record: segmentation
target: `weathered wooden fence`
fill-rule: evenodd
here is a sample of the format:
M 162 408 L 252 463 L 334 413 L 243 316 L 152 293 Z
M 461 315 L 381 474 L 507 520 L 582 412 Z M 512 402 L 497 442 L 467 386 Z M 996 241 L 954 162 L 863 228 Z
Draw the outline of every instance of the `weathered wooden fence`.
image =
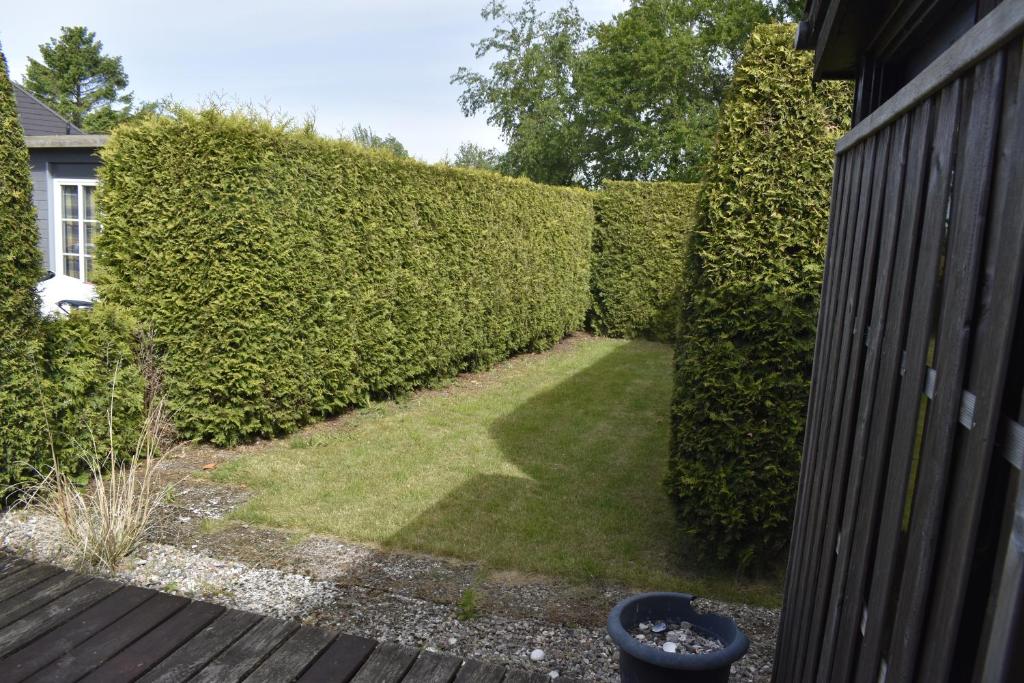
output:
M 1024 326 L 1021 301 L 1024 250 L 1024 0 L 1006 0 L 901 91 L 855 127 L 838 143 L 828 252 L 803 461 L 775 671 L 775 681 L 922 681 L 1023 680 L 1022 561 L 1024 550 L 1024 494 L 1020 473 L 1024 439 Z

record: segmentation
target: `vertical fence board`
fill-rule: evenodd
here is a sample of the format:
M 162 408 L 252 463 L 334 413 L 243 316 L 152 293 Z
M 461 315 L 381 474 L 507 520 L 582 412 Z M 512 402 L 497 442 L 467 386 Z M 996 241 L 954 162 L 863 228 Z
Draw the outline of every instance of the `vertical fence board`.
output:
M 835 662 L 829 680 L 844 681 L 852 677 L 866 593 L 867 571 L 874 558 L 872 550 L 875 542 L 889 445 L 894 425 L 895 406 L 900 380 L 912 295 L 911 286 L 917 258 L 929 157 L 932 121 L 932 103 L 927 102 L 910 115 L 909 149 L 898 223 L 899 234 L 893 261 L 893 280 L 886 306 L 880 345 L 882 350 L 877 384 L 873 399 L 870 435 L 864 449 L 864 470 L 860 500 L 855 502 L 856 518 L 848 540 L 851 555 L 836 646 Z
M 860 499 L 866 455 L 864 449 L 870 426 L 882 354 L 882 341 L 887 322 L 890 287 L 893 278 L 902 196 L 907 154 L 908 115 L 901 118 L 892 130 L 892 137 L 882 196 L 886 201 L 878 201 L 884 211 L 878 245 L 878 258 L 871 306 L 865 314 L 871 317 L 867 322 L 865 371 L 858 404 L 855 433 L 849 454 L 850 466 L 845 495 L 835 503 L 841 510 L 838 551 L 827 601 L 822 600 L 823 606 L 827 606 L 827 620 L 822 638 L 823 649 L 818 665 L 816 678 L 831 677 L 832 663 L 837 643 L 837 633 L 843 610 L 852 609 L 859 612 L 858 603 L 849 603 L 845 598 L 850 555 L 854 551 L 855 521 Z
M 1024 266 L 1024 124 L 1019 113 L 1022 92 L 1021 61 L 1014 57 L 1015 68 L 1008 76 L 1001 123 L 1001 134 L 992 193 L 992 209 L 978 311 L 974 311 L 975 331 L 967 388 L 975 393 L 975 424 L 966 435 L 957 458 L 959 466 L 948 497 L 947 527 L 940 547 L 935 592 L 935 615 L 929 622 L 922 661 L 921 679 L 940 680 L 948 677 L 958 634 L 957 629 L 971 567 L 971 557 L 962 550 L 974 546 L 1000 414 L 1019 306 L 1022 271 Z
M 911 469 L 922 390 L 924 386 L 935 299 L 935 285 L 944 243 L 946 208 L 949 194 L 961 88 L 959 80 L 940 93 L 932 142 L 927 195 L 929 199 L 925 209 L 920 251 L 916 267 L 903 379 L 900 388 L 894 434 L 889 450 L 889 459 L 875 561 L 873 565 L 863 647 L 857 663 L 856 681 L 874 683 L 878 680 L 883 643 L 891 617 L 890 594 L 900 569 L 904 500 Z
M 853 245 L 851 224 L 863 173 L 864 147 L 860 146 L 848 153 L 844 167 L 845 194 L 834 223 L 835 259 L 829 266 L 837 273 L 845 273 L 852 254 Z M 819 482 L 825 467 L 824 459 L 819 456 L 815 444 L 818 428 L 822 421 L 821 410 L 817 410 L 809 419 L 804 442 L 804 462 L 802 469 L 807 473 L 801 475 L 804 485 L 804 505 L 811 510 L 819 488 Z M 810 542 L 806 538 L 815 530 L 809 514 L 805 526 L 806 533 L 801 536 L 793 550 L 795 574 L 786 579 L 801 587 L 809 580 L 808 571 Z M 835 355 L 831 338 L 823 338 L 820 344 L 820 354 L 813 371 L 812 394 L 816 390 L 824 397 L 830 373 L 830 368 Z M 820 317 L 830 329 L 835 321 L 843 292 L 841 287 L 842 279 L 838 277 L 825 293 L 827 298 L 822 302 L 823 313 Z M 797 647 L 777 665 L 782 679 L 792 678 L 792 668 L 798 660 Z M 796 590 L 790 603 L 784 611 L 796 615 L 800 614 L 803 590 Z M 797 619 L 786 622 L 790 629 L 799 629 L 802 622 Z
M 1012 681 L 1024 676 L 1024 490 L 1018 447 L 1024 416 L 1024 110 L 1024 26 L 993 32 L 991 20 L 975 43 L 946 59 L 947 69 L 900 106 L 838 145 L 828 250 L 784 604 L 772 678 L 779 683 L 814 681 L 873 683 L 912 681 Z M 1018 13 L 1024 0 L 1007 0 Z
M 893 634 L 891 672 L 894 680 L 914 680 L 918 651 L 928 615 L 927 598 L 930 592 L 935 551 L 941 538 L 943 510 L 952 455 L 957 434 L 971 326 L 971 318 L 981 258 L 1004 72 L 1004 55 L 999 53 L 982 63 L 972 76 L 961 119 L 961 133 L 949 236 L 944 267 L 942 306 L 936 343 L 936 384 L 925 432 L 919 471 L 913 497 L 906 558 L 901 583 Z
M 849 193 L 846 181 L 849 173 L 849 157 L 845 157 L 836 164 L 830 207 L 830 225 L 826 251 L 825 270 L 829 271 L 833 268 L 839 252 L 840 233 L 835 227 L 842 212 L 843 201 Z M 824 337 L 819 335 L 816 339 L 812 373 L 811 396 L 808 405 L 806 422 L 809 428 L 814 413 L 815 397 L 820 388 L 817 376 L 824 352 Z M 795 510 L 803 509 L 809 490 L 808 483 L 815 460 L 805 455 L 801 461 L 800 481 Z M 824 329 L 829 322 L 827 318 L 828 304 L 835 282 L 827 277 L 823 282 L 821 293 L 817 329 Z M 797 572 L 798 553 L 791 551 L 788 555 L 784 594 L 789 595 L 789 585 L 794 583 Z M 804 519 L 795 515 L 791 549 L 800 546 L 805 527 Z M 783 634 L 787 633 L 793 622 L 788 615 L 796 613 L 784 605 L 779 624 L 780 643 Z M 773 667 L 774 676 L 781 672 L 782 654 L 777 651 Z M 804 439 L 809 437 L 806 429 Z
M 857 191 L 852 199 L 850 216 L 845 228 L 849 235 L 847 242 L 848 248 L 835 306 L 836 315 L 830 328 L 836 332 L 832 336 L 825 374 L 825 396 L 835 396 L 844 393 L 848 358 L 844 358 L 843 351 L 847 349 L 857 301 L 853 285 L 859 281 L 865 246 L 864 231 L 857 228 L 862 224 L 866 224 L 870 202 L 870 190 L 877 140 L 872 138 L 863 145 Z M 820 418 L 823 422 L 814 442 L 808 442 L 819 462 L 811 494 L 809 528 L 814 532 L 803 540 L 806 548 L 802 586 L 797 611 L 802 615 L 812 613 L 817 584 L 821 579 L 819 569 L 823 544 L 827 543 L 824 534 L 825 503 L 831 494 L 828 489 L 832 479 L 830 475 L 835 467 L 835 452 L 827 446 L 837 438 L 835 424 L 842 406 L 827 402 Z M 811 619 L 802 619 L 797 635 L 797 660 L 801 666 L 793 671 L 798 681 L 807 658 L 816 658 L 819 644 L 811 639 Z
M 862 360 L 865 354 L 865 340 L 871 312 L 870 305 L 873 300 L 879 249 L 879 235 L 886 198 L 886 181 L 889 170 L 889 151 L 891 147 L 892 128 L 887 128 L 878 135 L 873 167 L 869 209 L 866 213 L 866 220 L 857 231 L 865 235 L 865 245 L 861 263 L 859 280 L 854 281 L 850 327 L 844 334 L 841 356 L 846 362 L 843 394 L 837 396 L 837 419 L 832 423 L 837 436 L 826 447 L 835 454 L 829 495 L 824 502 L 825 513 L 823 543 L 817 571 L 818 583 L 815 595 L 811 623 L 811 638 L 822 642 L 822 651 L 814 660 L 806 659 L 803 680 L 811 680 L 815 675 L 815 667 L 822 658 L 831 656 L 831 644 L 822 635 L 828 614 L 829 594 L 833 584 L 832 578 L 838 547 L 838 531 L 843 498 L 838 493 L 846 489 L 850 461 L 849 452 L 856 421 L 864 372 Z

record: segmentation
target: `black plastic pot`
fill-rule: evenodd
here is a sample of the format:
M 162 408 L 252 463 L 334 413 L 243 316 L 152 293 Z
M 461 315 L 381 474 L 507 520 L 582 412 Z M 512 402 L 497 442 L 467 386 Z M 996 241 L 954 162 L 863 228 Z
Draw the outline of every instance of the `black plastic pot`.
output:
M 741 658 L 749 649 L 749 641 L 732 619 L 712 614 L 699 614 L 691 606 L 692 595 L 677 593 L 644 593 L 627 598 L 614 607 L 608 618 L 608 632 L 620 651 L 620 674 L 622 683 L 725 683 L 729 680 L 731 664 Z M 689 622 L 697 630 L 713 636 L 722 643 L 723 649 L 705 654 L 674 654 L 643 644 L 629 634 L 640 622 L 660 621 L 671 622 Z

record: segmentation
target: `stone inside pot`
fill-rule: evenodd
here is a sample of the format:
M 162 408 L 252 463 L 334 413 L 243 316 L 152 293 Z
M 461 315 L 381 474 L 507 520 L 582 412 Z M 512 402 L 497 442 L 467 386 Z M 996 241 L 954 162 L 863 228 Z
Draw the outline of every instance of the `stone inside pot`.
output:
M 722 649 L 722 643 L 712 635 L 696 628 L 688 622 L 649 621 L 651 622 L 641 622 L 629 632 L 634 638 L 649 647 L 660 649 L 666 652 L 678 654 L 705 654 Z

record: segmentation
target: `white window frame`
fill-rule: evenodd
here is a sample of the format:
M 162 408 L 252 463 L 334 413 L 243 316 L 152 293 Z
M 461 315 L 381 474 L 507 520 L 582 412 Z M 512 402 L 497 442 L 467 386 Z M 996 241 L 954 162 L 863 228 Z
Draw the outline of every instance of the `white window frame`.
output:
M 95 257 L 86 257 L 85 253 L 84 206 L 84 190 L 81 188 L 87 186 L 95 188 L 98 184 L 96 179 L 62 178 L 54 178 L 53 182 L 51 231 L 55 248 L 54 255 L 53 272 L 58 275 L 64 275 L 64 261 L 65 251 L 64 247 L 63 212 L 63 201 L 62 186 L 78 186 L 79 202 L 79 238 L 81 246 L 79 271 L 83 276 L 76 278 L 84 282 L 89 282 L 84 278 L 85 270 L 85 259 Z

